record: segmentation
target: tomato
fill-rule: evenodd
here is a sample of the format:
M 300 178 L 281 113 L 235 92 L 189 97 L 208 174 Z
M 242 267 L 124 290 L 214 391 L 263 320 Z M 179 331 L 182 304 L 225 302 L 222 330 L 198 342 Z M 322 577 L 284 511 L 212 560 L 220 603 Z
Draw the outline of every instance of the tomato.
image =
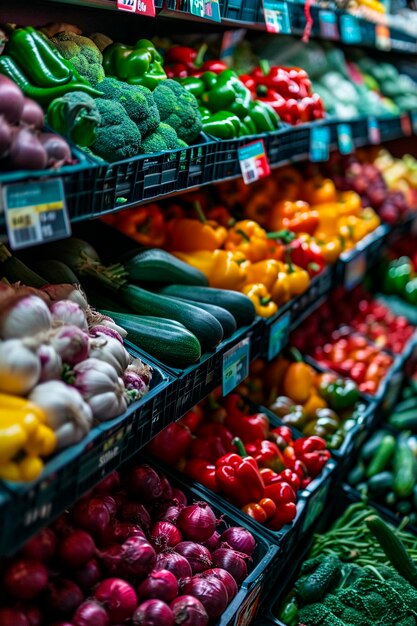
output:
M 366 338 L 359 336 L 355 335 L 350 337 L 349 338 L 349 347 L 352 349 L 361 349 L 367 347 L 369 344 Z

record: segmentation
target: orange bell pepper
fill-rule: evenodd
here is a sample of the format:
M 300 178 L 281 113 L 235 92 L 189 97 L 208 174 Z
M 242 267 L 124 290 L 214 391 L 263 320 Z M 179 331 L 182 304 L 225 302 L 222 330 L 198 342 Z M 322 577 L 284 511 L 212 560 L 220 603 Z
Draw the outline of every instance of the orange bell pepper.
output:
M 237 251 L 243 253 L 248 260 L 252 262 L 261 261 L 267 257 L 268 247 L 268 243 L 266 231 L 258 224 L 251 220 L 243 220 L 236 223 L 229 231 L 224 246 L 226 250 L 234 252 Z
M 273 259 L 269 259 L 250 264 L 247 268 L 247 279 L 246 277 L 247 284 L 256 283 L 263 283 L 266 287 L 268 291 L 270 291 L 278 276 L 279 271 L 282 269 L 283 264 Z
M 113 224 L 115 228 L 144 246 L 162 247 L 165 243 L 166 237 L 165 218 L 158 204 L 151 204 L 131 209 L 122 213 Z
M 221 248 L 227 237 L 227 231 L 225 227 L 212 220 L 207 220 L 199 203 L 195 203 L 194 207 L 197 213 L 198 219 L 182 218 L 173 221 L 169 224 L 168 231 L 168 249 L 177 251 L 192 252 L 203 250 L 213 251 L 217 249 Z
M 301 189 L 301 197 L 312 205 L 328 203 L 337 201 L 337 193 L 336 188 L 332 180 L 326 178 L 324 179 L 320 177 L 315 177 L 303 182 Z

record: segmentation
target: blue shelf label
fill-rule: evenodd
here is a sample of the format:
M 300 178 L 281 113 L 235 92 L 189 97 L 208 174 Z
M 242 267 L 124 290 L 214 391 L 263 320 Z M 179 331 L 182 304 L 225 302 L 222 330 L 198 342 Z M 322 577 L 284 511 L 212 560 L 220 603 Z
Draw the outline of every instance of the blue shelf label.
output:
M 207 19 L 218 22 L 221 22 L 221 17 L 219 4 L 219 0 L 190 0 L 190 13 L 200 18 Z
M 247 377 L 249 373 L 250 347 L 250 338 L 245 338 L 228 351 L 223 354 L 223 368 L 222 381 L 223 395 L 227 395 Z
M 337 24 L 337 17 L 335 12 L 331 11 L 321 10 L 319 13 L 319 19 L 320 35 L 324 38 L 330 40 L 338 41 L 340 37 L 339 36 L 339 32 Z
M 339 151 L 343 155 L 351 154 L 354 149 L 351 126 L 348 123 L 338 124 L 337 130 Z
M 291 34 L 291 28 L 289 11 L 287 2 L 276 0 L 263 0 L 264 10 L 264 15 L 267 32 L 270 32 L 284 34 Z
M 340 18 L 341 39 L 344 43 L 351 44 L 355 44 L 360 43 L 362 39 L 361 34 L 360 24 L 356 17 L 353 16 L 346 13 L 343 13 Z
M 289 331 L 291 319 L 291 313 L 289 311 L 271 325 L 269 334 L 268 351 L 268 360 L 271 360 L 278 355 L 286 344 L 288 340 Z
M 267 157 L 263 140 L 259 140 L 238 148 L 238 156 L 244 182 L 249 184 L 267 176 L 270 174 L 270 168 Z
M 310 133 L 310 160 L 314 162 L 320 162 L 327 161 L 329 157 L 330 129 L 328 126 L 312 126 Z
M 11 247 L 15 250 L 71 236 L 71 229 L 67 213 L 63 186 L 61 177 L 47 180 L 42 180 L 30 183 L 20 183 L 3 186 L 3 201 L 5 210 L 6 224 Z
M 344 285 L 346 290 L 350 290 L 352 289 L 362 282 L 367 268 L 367 262 L 366 255 L 364 250 L 356 255 L 346 264 L 344 280 Z
M 378 120 L 375 118 L 371 117 L 369 118 L 368 119 L 368 135 L 370 143 L 374 145 L 380 144 L 381 140 L 381 136 L 379 124 Z

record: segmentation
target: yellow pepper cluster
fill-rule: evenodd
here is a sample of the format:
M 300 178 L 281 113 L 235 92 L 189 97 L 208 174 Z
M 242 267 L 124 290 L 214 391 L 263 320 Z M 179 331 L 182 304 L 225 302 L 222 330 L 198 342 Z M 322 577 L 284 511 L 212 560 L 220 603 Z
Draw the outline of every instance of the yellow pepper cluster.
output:
M 42 409 L 26 399 L 6 394 L 0 394 L 0 478 L 5 480 L 20 481 L 33 481 L 41 474 L 44 465 L 42 458 L 48 456 L 56 450 L 56 437 L 54 431 L 46 425 L 46 418 Z

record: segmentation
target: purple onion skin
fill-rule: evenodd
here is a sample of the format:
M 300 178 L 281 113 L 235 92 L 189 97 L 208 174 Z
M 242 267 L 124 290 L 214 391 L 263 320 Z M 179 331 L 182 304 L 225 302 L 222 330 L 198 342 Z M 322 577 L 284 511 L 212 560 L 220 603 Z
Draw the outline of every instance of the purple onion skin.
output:
M 15 83 L 4 75 L 0 75 L 0 115 L 3 115 L 7 122 L 14 125 L 19 123 L 20 121 L 24 105 L 24 97 L 23 93 Z
M 209 619 L 206 610 L 199 600 L 192 596 L 188 595 L 182 595 L 175 599 L 170 606 L 173 612 L 176 622 L 184 626 L 207 626 Z
M 174 626 L 174 616 L 172 611 L 168 605 L 160 600 L 155 599 L 151 599 L 145 601 L 137 607 L 133 615 L 133 619 L 132 619 L 134 626 Z
M 256 547 L 256 543 L 252 534 L 246 529 L 242 527 L 230 527 L 223 532 L 221 536 L 221 541 L 226 543 L 233 549 L 239 552 L 252 556 L 253 553 Z

